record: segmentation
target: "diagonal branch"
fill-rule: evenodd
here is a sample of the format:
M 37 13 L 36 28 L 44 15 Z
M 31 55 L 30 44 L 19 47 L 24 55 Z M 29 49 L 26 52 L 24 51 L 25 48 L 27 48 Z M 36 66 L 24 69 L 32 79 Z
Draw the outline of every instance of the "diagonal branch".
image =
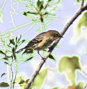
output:
M 30 89 L 31 86 L 36 77 L 41 69 L 43 65 L 51 53 L 55 47 L 59 42 L 61 39 L 61 38 L 58 40 L 52 45 L 47 53 L 39 65 L 33 76 L 30 81 L 29 81 L 24 89 Z M 72 18 L 65 26 L 61 33 L 62 35 L 63 36 L 68 29 L 73 23 L 77 18 L 80 14 L 81 15 L 82 12 L 86 10 L 87 10 L 87 5 L 83 6 L 85 7 L 80 8 L 77 12 Z

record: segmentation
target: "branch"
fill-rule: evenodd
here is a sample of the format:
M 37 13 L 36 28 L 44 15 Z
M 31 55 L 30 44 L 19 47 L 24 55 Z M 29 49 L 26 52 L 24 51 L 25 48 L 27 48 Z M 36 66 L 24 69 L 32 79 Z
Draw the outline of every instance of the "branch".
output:
M 13 89 L 13 84 L 14 78 L 14 74 L 12 64 L 11 67 L 11 85 L 10 83 L 11 87 L 10 89 Z
M 58 40 L 52 45 L 47 53 L 39 65 L 33 76 L 24 89 L 29 89 L 35 79 L 42 67 L 45 62 L 55 47 L 59 42 L 61 39 L 61 38 Z M 68 29 L 73 23 L 77 18 L 83 11 L 87 10 L 87 5 L 83 6 L 85 7 L 80 8 L 77 12 L 72 18 L 65 26 L 61 33 L 62 37 Z
M 82 0 L 81 4 L 81 8 L 83 8 L 84 4 L 84 0 Z

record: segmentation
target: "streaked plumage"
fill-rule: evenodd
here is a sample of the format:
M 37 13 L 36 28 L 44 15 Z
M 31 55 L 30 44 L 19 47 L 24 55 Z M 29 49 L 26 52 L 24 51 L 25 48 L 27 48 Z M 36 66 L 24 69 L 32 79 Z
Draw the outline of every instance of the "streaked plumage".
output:
M 25 51 L 30 50 L 39 50 L 37 51 L 43 50 L 49 47 L 53 41 L 54 41 L 62 37 L 58 31 L 54 30 L 50 30 L 46 32 L 43 32 L 38 35 L 33 39 L 23 48 L 17 51 L 17 53 L 25 49 Z

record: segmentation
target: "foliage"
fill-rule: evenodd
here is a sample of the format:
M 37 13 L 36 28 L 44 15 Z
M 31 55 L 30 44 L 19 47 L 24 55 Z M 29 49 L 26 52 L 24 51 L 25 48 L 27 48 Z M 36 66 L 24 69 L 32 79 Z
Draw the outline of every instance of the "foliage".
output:
M 16 78 L 15 83 L 16 85 L 17 83 L 20 87 L 20 89 L 24 89 L 25 85 L 29 82 L 29 79 L 24 77 L 26 77 L 26 76 L 22 74 Z
M 87 19 L 87 11 L 85 11 L 81 16 L 76 26 L 76 31 L 74 32 L 78 35 L 77 36 L 81 34 L 81 27 L 86 27 L 87 29 L 87 21 L 86 23 Z
M 54 13 L 58 7 L 59 4 L 61 0 L 54 0 L 56 1 L 50 0 L 34 0 L 36 1 L 30 0 L 25 0 L 27 1 L 19 0 L 15 0 L 21 2 L 22 4 L 23 2 L 25 6 L 27 10 L 28 11 L 23 11 L 23 15 L 25 16 L 34 23 L 37 24 L 38 22 L 41 26 L 41 28 L 37 30 L 40 32 L 45 31 L 46 26 L 50 24 L 47 23 L 51 23 L 56 17 L 56 13 Z
M 35 25 L 38 24 L 42 26 L 36 31 L 39 32 L 44 31 L 46 27 L 56 19 L 56 10 L 58 9 L 59 3 L 62 1 L 60 0 L 16 0 L 17 2 L 25 4 L 24 5 L 26 10 L 21 12 L 23 13 L 23 17 L 24 16 L 30 20 L 30 22 L 23 24 L 12 29 L 4 33 L 0 34 L 0 44 L 1 42 L 0 51 L 0 60 L 4 61 L 4 63 L 10 66 L 11 78 L 10 76 L 11 81 L 10 83 L 4 82 L 0 82 L 0 88 L 7 87 L 14 89 L 15 84 L 16 85 L 20 86 L 20 89 L 24 89 L 24 88 L 26 85 L 30 80 L 30 78 L 25 78 L 21 73 L 21 75 L 17 77 L 18 68 L 19 64 L 27 62 L 31 60 L 35 57 L 35 53 L 32 51 L 22 52 L 16 53 L 16 52 L 21 46 L 23 44 L 27 42 L 29 42 L 29 40 L 22 40 L 21 35 L 19 36 L 21 37 L 14 37 L 14 35 L 10 32 L 16 31 L 16 30 L 29 24 Z M 62 56 L 62 57 L 59 61 L 58 66 L 59 70 L 57 71 L 61 72 L 65 73 L 64 74 L 71 84 L 67 86 L 67 89 L 84 89 L 84 83 L 79 81 L 77 84 L 76 77 L 77 77 L 76 70 L 80 70 L 81 72 L 81 68 L 79 56 Z M 43 86 L 45 80 L 47 76 L 48 70 L 48 68 L 46 68 L 40 71 L 40 72 L 35 79 L 35 80 L 32 85 L 30 89 L 41 89 Z M 76 33 L 75 39 L 80 37 L 82 33 L 82 32 L 81 28 L 83 27 L 87 28 L 87 11 L 84 11 L 78 20 L 78 24 L 77 22 L 75 29 L 75 35 Z M 3 4 L 0 9 L 0 21 L 2 24 L 3 20 L 3 15 L 4 17 L 3 9 L 5 5 L 7 0 L 4 0 Z M 49 56 L 48 58 L 54 60 L 54 61 L 56 60 L 54 56 L 56 54 L 52 52 Z M 75 0 L 77 4 L 78 3 L 81 4 L 82 0 Z M 0 76 L 2 79 L 4 75 L 7 75 L 7 73 L 2 73 Z M 59 89 L 59 87 L 55 87 L 51 89 Z M 48 51 L 44 50 L 42 53 L 44 54 L 44 53 Z M 58 45 L 56 47 L 58 48 L 62 46 Z M 84 0 L 85 4 L 87 1 L 87 0 Z M 12 68 L 15 67 L 14 69 Z
M 60 89 L 57 87 L 53 87 L 55 88 L 51 88 L 54 89 Z
M 27 2 L 25 5 L 26 8 L 28 8 L 28 11 L 23 13 L 25 14 L 23 15 L 27 16 L 27 14 L 31 16 L 32 20 L 37 20 L 38 21 L 37 17 L 38 18 L 39 15 L 40 17 L 41 22 L 43 22 L 44 18 L 46 19 L 47 18 L 50 16 L 54 16 L 54 14 L 52 14 L 52 11 L 56 9 L 57 6 L 60 1 L 61 0 L 57 0 L 56 2 L 52 0 L 47 0 L 45 3 L 45 0 L 36 0 L 35 3 L 31 0 L 27 0 L 26 2 Z M 51 8 L 49 11 L 46 9 L 50 8 L 51 6 Z M 54 7 L 54 5 L 55 5 L 55 6 Z M 56 14 L 55 13 L 55 15 L 56 15 Z
M 37 76 L 33 84 L 32 83 L 32 87 L 36 87 L 37 89 L 41 89 L 42 86 L 47 75 L 48 69 L 46 68 L 42 70 L 41 70 L 39 74 Z
M 76 3 L 81 3 L 82 0 L 76 0 Z M 87 2 L 87 0 L 84 0 L 84 2 Z
M 55 55 L 50 54 L 48 58 L 54 61 L 56 61 L 56 60 L 54 56 Z M 47 53 L 47 50 L 43 50 L 43 54 L 42 54 L 43 56 L 46 51 Z
M 40 71 L 42 72 L 39 73 L 31 87 L 31 89 L 33 89 L 33 87 L 38 88 L 36 89 L 41 89 L 42 86 L 47 75 L 48 69 L 47 68 Z M 25 78 L 22 74 L 21 76 L 17 77 L 15 82 L 20 85 L 20 89 L 24 89 L 24 88 L 29 81 L 29 79 L 25 79 Z
M 86 35 L 87 25 L 87 11 L 84 11 L 81 15 L 76 21 L 75 26 L 73 30 L 73 37 L 71 41 L 73 42 L 71 43 L 76 43 L 78 41 L 80 41 L 78 40 L 82 37 L 86 38 L 87 33 Z M 85 32 L 84 30 L 85 28 Z
M 75 85 L 75 79 L 76 77 L 75 72 L 78 68 L 80 70 L 81 69 L 79 61 L 79 58 L 76 56 L 68 57 L 70 56 L 63 56 L 60 60 L 58 66 L 59 66 L 59 70 L 60 72 L 64 72 L 69 81 L 73 84 L 71 85 Z
M 84 83 L 83 82 L 79 82 L 76 86 L 76 89 L 84 89 Z
M 0 87 L 8 87 L 9 85 L 9 84 L 5 82 L 1 82 L 0 85 Z
M 15 37 L 17 38 L 13 38 L 9 40 L 8 44 L 6 44 L 7 46 L 6 54 L 4 50 L 0 50 L 1 57 L 2 56 L 4 57 L 0 58 L 6 62 L 4 63 L 11 65 L 11 64 L 15 64 L 15 62 L 21 63 L 22 62 L 27 62 L 27 61 L 32 59 L 34 57 L 31 55 L 24 54 L 23 56 L 23 53 L 19 53 L 17 54 L 16 52 L 20 45 L 24 43 L 25 41 L 26 40 L 21 40 L 21 35 L 19 38 Z M 26 60 L 24 60 L 25 57 Z M 30 54 L 31 54 L 31 53 L 30 52 Z M 20 59 L 20 60 L 19 61 L 19 59 Z

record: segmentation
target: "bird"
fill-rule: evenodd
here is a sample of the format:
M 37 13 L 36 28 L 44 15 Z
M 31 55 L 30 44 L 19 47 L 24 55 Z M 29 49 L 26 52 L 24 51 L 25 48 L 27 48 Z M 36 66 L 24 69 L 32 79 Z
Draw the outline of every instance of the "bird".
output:
M 41 56 L 39 52 L 39 51 L 47 49 L 54 41 L 61 38 L 62 36 L 58 31 L 54 30 L 49 30 L 45 32 L 43 32 L 39 34 L 29 42 L 26 46 L 22 48 L 15 52 L 18 53 L 24 50 L 26 51 L 24 51 L 26 54 L 27 51 L 36 50 L 37 50 L 38 54 Z

